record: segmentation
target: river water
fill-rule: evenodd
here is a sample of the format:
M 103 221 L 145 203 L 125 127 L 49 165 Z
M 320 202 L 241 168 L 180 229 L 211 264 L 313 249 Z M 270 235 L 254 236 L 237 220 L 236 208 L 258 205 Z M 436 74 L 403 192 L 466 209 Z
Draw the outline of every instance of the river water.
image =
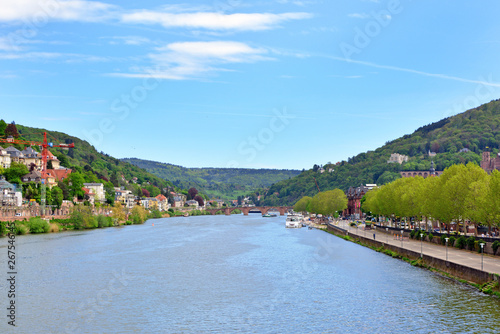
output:
M 225 216 L 207 216 L 150 220 L 143 225 L 75 232 L 22 236 L 16 238 L 17 275 L 16 280 L 16 329 L 7 324 L 7 238 L 0 239 L 0 303 L 3 315 L 0 322 L 0 333 L 410 333 L 499 333 L 500 301 L 466 286 L 318 230 L 286 229 L 284 217 L 264 218 L 257 214 Z

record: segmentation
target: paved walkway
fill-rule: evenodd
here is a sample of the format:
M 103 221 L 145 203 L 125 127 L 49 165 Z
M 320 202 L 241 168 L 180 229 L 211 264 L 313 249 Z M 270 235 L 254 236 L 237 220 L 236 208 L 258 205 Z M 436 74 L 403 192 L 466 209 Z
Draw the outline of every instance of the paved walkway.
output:
M 483 265 L 483 270 L 490 273 L 500 274 L 500 256 L 494 256 L 486 254 L 482 255 L 476 252 L 465 250 L 461 250 L 454 247 L 448 247 L 427 242 L 421 242 L 413 239 L 395 240 L 393 234 L 379 231 L 373 229 L 369 230 L 363 230 L 349 226 L 348 221 L 341 221 L 337 223 L 333 222 L 334 225 L 344 230 L 348 230 L 350 233 L 359 235 L 368 238 L 373 239 L 375 232 L 375 240 L 407 249 L 420 253 L 421 252 L 426 255 L 445 260 L 447 259 L 450 262 L 481 270 L 481 265 Z

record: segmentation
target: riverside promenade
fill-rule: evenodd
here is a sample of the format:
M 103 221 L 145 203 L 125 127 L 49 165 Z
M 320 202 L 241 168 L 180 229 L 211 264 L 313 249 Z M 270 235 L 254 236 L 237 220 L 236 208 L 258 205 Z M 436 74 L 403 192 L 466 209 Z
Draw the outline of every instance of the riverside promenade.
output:
M 372 240 L 383 245 L 387 245 L 391 248 L 397 248 L 409 251 L 409 252 L 424 255 L 424 259 L 431 258 L 441 260 L 445 262 L 447 267 L 454 264 L 465 267 L 488 273 L 496 274 L 500 275 L 500 256 L 496 256 L 465 250 L 461 250 L 454 247 L 439 245 L 427 242 L 422 242 L 418 240 L 410 239 L 405 237 L 402 242 L 400 235 L 397 240 L 389 230 L 389 234 L 384 230 L 371 229 L 365 230 L 349 226 L 349 221 L 341 221 L 337 222 L 329 223 L 329 227 L 339 230 L 353 237 L 357 236 L 367 241 Z

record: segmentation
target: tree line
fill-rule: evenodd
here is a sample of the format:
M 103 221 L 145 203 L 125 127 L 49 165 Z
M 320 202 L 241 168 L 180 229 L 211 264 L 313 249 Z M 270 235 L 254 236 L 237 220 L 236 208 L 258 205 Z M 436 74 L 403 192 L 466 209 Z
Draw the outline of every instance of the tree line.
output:
M 299 212 L 308 212 L 317 214 L 321 214 L 325 216 L 338 216 L 339 213 L 347 208 L 348 201 L 346 195 L 342 190 L 338 189 L 317 193 L 314 197 L 305 196 L 300 199 L 294 206 L 294 211 Z
M 402 178 L 372 190 L 365 195 L 362 201 L 362 208 L 364 212 L 368 212 L 374 215 L 409 220 L 413 218 L 418 221 L 436 221 L 441 230 L 442 223 L 449 232 L 451 223 L 463 224 L 464 231 L 468 232 L 467 228 L 468 224 L 488 226 L 491 232 L 491 227 L 500 227 L 500 172 L 495 170 L 489 175 L 480 167 L 472 163 L 466 165 L 460 164 L 449 167 L 438 177 L 423 178 L 419 176 L 411 178 Z

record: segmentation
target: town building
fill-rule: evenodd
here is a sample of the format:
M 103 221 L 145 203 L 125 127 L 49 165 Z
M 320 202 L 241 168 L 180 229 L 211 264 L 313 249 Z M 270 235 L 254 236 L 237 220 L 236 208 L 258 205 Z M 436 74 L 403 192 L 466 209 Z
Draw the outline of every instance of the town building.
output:
M 357 188 L 351 187 L 346 191 L 346 195 L 348 200 L 348 207 L 344 210 L 343 215 L 351 217 L 353 219 L 359 219 L 363 217 L 363 214 L 361 210 L 361 199 L 367 192 L 378 186 L 375 184 L 366 184 L 365 186 L 355 187 Z
M 399 154 L 397 153 L 393 153 L 392 155 L 391 153 L 390 159 L 386 162 L 389 163 L 397 163 L 402 164 L 403 162 L 407 162 L 409 158 L 408 156 Z
M 90 193 L 94 195 L 94 200 L 97 202 L 103 203 L 107 200 L 105 198 L 104 185 L 101 183 L 84 183 L 84 188 L 85 188 L 89 189 Z
M 4 168 L 10 168 L 11 162 L 11 158 L 10 156 L 4 148 L 0 146 L 0 166 Z
M 481 168 L 487 172 L 487 173 L 491 173 L 494 170 L 500 170 L 500 152 L 496 157 L 492 158 L 490 152 L 483 152 L 482 155 Z
M 401 171 L 400 174 L 402 178 L 420 176 L 426 178 L 430 176 L 439 176 L 444 172 L 442 171 L 436 171 L 434 166 L 434 162 L 432 160 L 431 163 L 431 167 L 429 171 Z
M 0 206 L 13 206 L 20 207 L 22 204 L 22 194 L 21 190 L 14 185 L 6 181 L 3 175 L 0 179 Z

